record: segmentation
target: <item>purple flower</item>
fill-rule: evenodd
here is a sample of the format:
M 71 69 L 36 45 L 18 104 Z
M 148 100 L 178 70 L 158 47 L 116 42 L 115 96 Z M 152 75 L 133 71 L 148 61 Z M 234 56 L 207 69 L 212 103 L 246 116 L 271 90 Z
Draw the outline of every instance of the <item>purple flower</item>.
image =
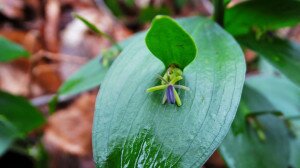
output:
M 169 85 L 167 88 L 166 92 L 167 102 L 173 104 L 175 104 L 175 98 L 173 90 L 174 89 L 173 85 Z

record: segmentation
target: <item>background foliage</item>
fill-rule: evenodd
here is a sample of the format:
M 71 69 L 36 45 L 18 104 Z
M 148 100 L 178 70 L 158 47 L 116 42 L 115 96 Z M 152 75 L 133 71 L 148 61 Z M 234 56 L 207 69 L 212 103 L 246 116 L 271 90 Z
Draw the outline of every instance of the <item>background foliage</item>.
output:
M 64 167 L 68 164 L 72 167 L 88 167 L 83 160 L 87 158 L 92 168 L 91 136 L 93 112 L 92 106 L 96 105 L 96 112 L 94 117 L 93 146 L 94 159 L 97 167 L 122 167 L 126 165 L 133 166 L 155 167 L 159 165 L 181 167 L 214 167 L 247 168 L 252 167 L 267 168 L 300 167 L 300 121 L 300 47 L 299 40 L 300 0 L 256 0 L 238 1 L 232 0 L 194 1 L 184 0 L 153 2 L 142 4 L 138 1 L 126 0 L 122 1 L 116 0 L 77 2 L 52 1 L 42 2 L 33 0 L 15 3 L 1 2 L 5 7 L 0 10 L 0 145 L 0 166 L 5 164 L 11 156 L 15 161 L 12 166 L 17 163 L 31 167 L 47 167 L 51 165 Z M 162 92 L 145 93 L 146 89 L 157 84 L 156 74 L 164 74 L 164 63 L 152 56 L 160 57 L 174 50 L 163 43 L 167 35 L 173 38 L 165 40 L 175 43 L 185 41 L 183 46 L 192 47 L 195 42 L 197 55 L 193 63 L 184 65 L 184 80 L 180 83 L 190 87 L 190 92 L 180 91 L 179 94 L 183 101 L 183 106 L 161 105 Z M 177 21 L 181 27 L 160 25 L 154 33 L 160 38 L 159 43 L 152 39 L 151 45 L 163 54 L 151 53 L 145 43 L 145 36 L 152 19 L 159 14 L 183 17 Z M 181 36 L 182 30 L 188 34 L 182 41 Z M 96 103 L 96 92 L 102 83 Z M 27 162 L 17 161 L 21 158 L 27 158 Z M 182 58 L 185 51 L 178 55 L 178 59 Z M 62 160 L 74 160 L 66 164 Z M 75 65 L 76 72 L 69 70 Z

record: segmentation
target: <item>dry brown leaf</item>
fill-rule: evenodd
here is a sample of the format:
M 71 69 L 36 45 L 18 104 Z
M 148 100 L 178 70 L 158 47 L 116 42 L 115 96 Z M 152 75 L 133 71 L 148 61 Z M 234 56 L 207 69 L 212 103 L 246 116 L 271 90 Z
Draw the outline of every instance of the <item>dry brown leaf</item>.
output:
M 42 64 L 35 66 L 32 71 L 32 74 L 34 82 L 36 82 L 48 93 L 55 93 L 58 89 L 62 82 L 59 73 L 59 64 Z
M 46 49 L 52 52 L 58 52 L 59 50 L 59 30 L 60 14 L 61 10 L 60 12 L 61 5 L 59 0 L 47 0 L 46 7 L 46 21 L 44 27 L 44 38 Z
M 24 15 L 23 14 L 24 1 L 16 0 L 0 0 L 1 9 L 0 7 L 1 14 L 2 13 L 6 16 L 10 18 L 23 18 Z
M 31 63 L 30 59 L 27 59 L 23 58 L 9 63 L 2 63 L 0 66 L 0 89 L 10 92 L 14 94 L 25 96 L 27 97 L 31 95 L 30 87 L 31 85 Z M 10 40 L 15 42 L 21 45 L 27 50 L 32 53 L 33 52 L 35 52 L 41 48 L 41 46 L 39 42 L 38 41 L 38 32 L 34 31 L 19 31 L 11 29 L 5 28 L 0 31 L 0 35 L 4 36 Z
M 45 142 L 47 149 L 52 150 L 60 150 L 72 154 L 76 155 L 83 156 L 91 155 L 92 151 L 91 152 L 92 147 L 91 146 L 92 124 L 94 107 L 95 99 L 95 94 L 88 94 L 88 93 L 81 96 L 73 103 L 68 107 L 64 109 L 58 111 L 48 119 L 48 125 L 45 130 L 44 142 Z M 49 149 L 50 146 L 53 149 Z
M 25 67 L 23 67 L 19 68 L 12 63 L 3 64 L 5 63 L 1 64 L 0 65 L 0 89 L 17 95 L 27 96 L 31 93 L 29 91 L 30 77 L 28 71 L 29 70 L 24 70 Z M 20 64 L 24 65 L 28 63 L 26 60 L 22 60 L 21 62 L 23 62 Z M 17 65 L 18 65 L 18 63 L 14 63 Z
M 36 30 L 26 31 L 22 31 L 9 28 L 5 28 L 0 30 L 0 35 L 5 37 L 12 41 L 13 41 L 23 46 L 25 49 L 31 53 L 34 53 L 41 49 L 41 43 L 39 40 L 40 33 Z

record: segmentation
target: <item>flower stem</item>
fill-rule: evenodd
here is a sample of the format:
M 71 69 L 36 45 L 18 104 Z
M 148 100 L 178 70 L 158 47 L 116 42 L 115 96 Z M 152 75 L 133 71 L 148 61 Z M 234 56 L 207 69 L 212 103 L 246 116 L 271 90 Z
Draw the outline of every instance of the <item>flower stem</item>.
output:
M 221 26 L 224 27 L 224 16 L 225 8 L 224 1 L 222 0 L 213 0 L 214 8 L 214 15 L 213 17 L 216 22 Z

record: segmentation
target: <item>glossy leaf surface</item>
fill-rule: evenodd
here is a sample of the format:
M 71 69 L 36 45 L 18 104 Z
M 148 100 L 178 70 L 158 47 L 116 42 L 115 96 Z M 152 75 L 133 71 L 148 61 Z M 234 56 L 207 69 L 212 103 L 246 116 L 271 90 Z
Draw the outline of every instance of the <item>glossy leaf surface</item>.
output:
M 190 91 L 178 90 L 183 103 L 181 107 L 169 104 L 165 105 L 161 104 L 163 92 L 146 93 L 146 89 L 159 83 L 156 75 L 165 73 L 165 68 L 161 61 L 155 58 L 147 48 L 142 36 L 128 46 L 120 55 L 110 68 L 102 84 L 100 93 L 97 99 L 93 131 L 93 147 L 94 157 L 97 167 L 170 167 L 200 167 L 220 144 L 227 133 L 234 117 L 240 100 L 245 74 L 245 66 L 243 54 L 239 46 L 231 36 L 210 20 L 198 17 L 179 20 L 179 23 L 194 39 L 200 52 L 192 63 L 186 67 L 183 74 L 184 80 L 181 84 L 189 87 Z

